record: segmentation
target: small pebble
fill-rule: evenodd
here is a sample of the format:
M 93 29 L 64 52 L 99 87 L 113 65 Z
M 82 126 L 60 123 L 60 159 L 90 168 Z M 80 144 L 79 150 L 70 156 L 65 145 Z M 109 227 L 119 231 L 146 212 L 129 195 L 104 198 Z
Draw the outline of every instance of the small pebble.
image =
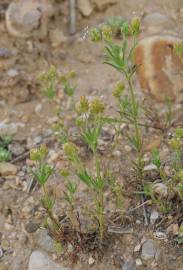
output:
M 40 144 L 42 141 L 42 136 L 38 136 L 34 137 L 33 141 L 34 141 L 35 144 Z
M 155 234 L 153 234 L 155 238 L 158 238 L 159 240 L 163 240 L 167 239 L 167 237 L 166 233 L 157 231 L 155 232 L 153 233 Z
M 90 256 L 88 260 L 88 264 L 91 265 L 93 265 L 95 262 L 94 258 L 91 256 Z
M 7 75 L 12 78 L 16 77 L 17 75 L 18 77 L 19 72 L 15 69 L 10 69 L 7 71 Z
M 39 226 L 38 224 L 31 221 L 29 221 L 25 226 L 25 230 L 29 233 L 34 233 L 36 231 L 38 231 L 36 230 L 40 227 Z
M 150 165 L 146 165 L 144 168 L 144 172 L 145 171 L 157 170 L 157 166 L 153 164 L 148 164 Z
M 166 198 L 168 194 L 168 190 L 167 186 L 163 183 L 156 183 L 153 185 L 153 189 L 154 193 L 158 195 L 162 198 Z
M 167 232 L 169 234 L 175 235 L 174 236 L 179 234 L 179 227 L 177 223 L 175 224 L 171 224 L 169 227 L 168 225 Z
M 113 151 L 112 154 L 114 157 L 120 158 L 122 154 L 121 153 L 119 150 L 115 150 L 117 151 Z
M 155 224 L 155 223 L 159 217 L 159 213 L 155 210 L 154 209 L 151 213 L 150 218 L 150 222 L 151 224 Z
M 154 259 L 157 251 L 157 249 L 154 241 L 150 239 L 150 240 L 145 241 L 142 247 L 142 251 L 141 258 L 146 261 L 149 260 Z
M 42 108 L 42 104 L 40 103 L 36 105 L 35 109 L 35 113 L 38 114 L 41 112 Z
M 139 244 L 135 246 L 134 251 L 135 252 L 139 252 L 141 248 L 141 245 Z
M 142 263 L 141 259 L 137 258 L 136 261 L 136 266 L 141 266 L 142 264 Z
M 132 149 L 129 145 L 125 145 L 124 148 L 127 153 L 131 152 L 132 150 Z

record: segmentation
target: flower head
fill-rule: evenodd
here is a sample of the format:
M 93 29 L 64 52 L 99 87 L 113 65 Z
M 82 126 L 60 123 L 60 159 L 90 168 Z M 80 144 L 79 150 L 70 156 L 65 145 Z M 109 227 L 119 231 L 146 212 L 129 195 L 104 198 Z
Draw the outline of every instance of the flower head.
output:
M 112 28 L 108 25 L 104 25 L 102 28 L 102 36 L 105 41 L 111 41 L 112 35 Z
M 81 96 L 80 99 L 79 103 L 76 107 L 76 110 L 78 114 L 80 114 L 87 113 L 89 109 L 89 104 L 88 100 L 85 96 Z
M 92 28 L 90 31 L 90 37 L 91 41 L 96 42 L 97 42 L 101 41 L 102 37 L 101 32 L 99 28 Z
M 46 146 L 44 145 L 43 145 L 38 148 L 32 149 L 30 152 L 30 159 L 33 161 L 40 161 L 44 159 L 47 155 L 48 154 L 48 150 Z
M 74 144 L 70 142 L 66 143 L 63 145 L 63 148 L 64 152 L 69 160 L 74 161 L 78 159 L 78 149 L 75 144 Z
M 98 99 L 93 99 L 95 100 L 91 101 L 90 106 L 90 113 L 93 114 L 100 114 L 104 112 L 105 108 L 104 104 Z
M 124 84 L 120 82 L 118 82 L 115 87 L 113 91 L 113 96 L 118 99 L 120 98 L 125 88 Z
M 42 81 L 53 81 L 57 79 L 57 75 L 58 76 L 56 67 L 52 65 L 47 72 L 39 76 L 39 79 Z
M 132 36 L 133 35 L 135 35 L 139 34 L 140 30 L 140 22 L 139 18 L 135 18 L 133 19 L 132 19 L 130 27 L 131 31 Z

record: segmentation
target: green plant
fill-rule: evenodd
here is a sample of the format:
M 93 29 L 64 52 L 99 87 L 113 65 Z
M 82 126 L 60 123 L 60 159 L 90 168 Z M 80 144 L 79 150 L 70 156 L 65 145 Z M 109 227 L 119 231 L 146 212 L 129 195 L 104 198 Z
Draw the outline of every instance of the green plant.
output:
M 124 121 L 133 126 L 133 131 L 127 136 L 130 142 L 135 150 L 137 155 L 137 159 L 133 162 L 135 169 L 137 178 L 139 182 L 143 184 L 143 169 L 144 165 L 143 156 L 143 150 L 142 152 L 143 143 L 141 131 L 141 128 L 139 124 L 140 110 L 140 106 L 135 94 L 133 81 L 133 77 L 135 73 L 136 69 L 133 63 L 133 56 L 137 41 L 137 36 L 140 30 L 140 23 L 138 19 L 134 19 L 130 24 L 128 22 L 124 22 L 121 27 L 122 40 L 122 44 L 115 44 L 112 38 L 112 30 L 108 27 L 108 36 L 105 29 L 105 36 L 103 33 L 103 28 L 98 30 L 102 34 L 97 34 L 97 38 L 102 37 L 105 43 L 105 59 L 104 63 L 108 64 L 114 68 L 123 75 L 127 83 L 129 92 L 129 96 L 123 96 L 124 88 L 125 88 L 122 83 L 118 83 L 115 89 L 113 94 L 117 101 L 119 106 L 119 111 L 122 123 Z M 132 46 L 128 39 L 130 35 L 132 38 Z
M 72 226 L 77 228 L 78 226 L 78 222 L 76 212 L 76 200 L 75 196 L 77 189 L 77 184 L 72 181 L 70 181 L 69 177 L 70 175 L 68 170 L 66 169 L 62 169 L 60 172 L 61 176 L 63 177 L 65 182 L 65 186 L 66 190 L 64 192 L 64 199 L 67 203 L 69 205 L 69 209 L 67 215 L 71 222 Z
M 60 75 L 55 66 L 51 66 L 48 71 L 44 73 L 39 76 L 39 80 L 43 89 L 43 93 L 49 100 L 53 100 L 56 95 L 58 86 L 60 83 L 63 87 L 64 92 L 67 96 L 72 97 L 75 91 L 75 86 L 72 85 L 70 81 L 72 79 L 76 76 L 75 72 L 73 71 L 71 71 L 63 75 Z
M 101 176 L 100 174 L 100 170 L 98 160 L 96 162 L 96 175 L 93 175 L 87 170 L 79 157 L 79 155 L 78 150 L 74 144 L 70 143 L 66 143 L 63 147 L 64 147 L 64 151 L 68 159 L 71 163 L 76 172 L 77 175 L 80 180 L 81 181 L 87 186 L 91 194 L 93 194 L 93 201 L 95 206 L 93 212 L 92 210 L 92 215 L 97 221 L 99 225 L 100 236 L 103 237 L 105 228 L 104 211 L 103 212 L 104 203 L 103 192 L 104 184 L 104 180 Z
M 46 97 L 50 100 L 51 100 L 55 97 L 56 93 L 56 85 L 58 77 L 58 74 L 55 66 L 51 66 L 49 70 L 45 73 L 40 75 L 39 78 L 39 79 L 41 83 L 43 88 L 43 92 Z
M 35 161 L 35 169 L 31 170 L 32 174 L 40 185 L 42 189 L 42 195 L 41 200 L 42 206 L 46 209 L 48 216 L 52 222 L 54 229 L 59 229 L 60 225 L 57 219 L 53 213 L 53 208 L 55 203 L 55 199 L 53 196 L 49 195 L 46 189 L 46 184 L 48 180 L 53 173 L 54 172 L 54 168 L 49 165 L 46 161 L 46 159 L 48 152 L 47 147 L 43 145 L 39 147 L 41 148 L 33 149 L 31 150 L 30 154 L 30 158 L 34 163 Z
M 82 182 L 86 184 L 92 194 L 93 200 L 95 206 L 92 214 L 99 224 L 99 228 L 101 239 L 104 235 L 105 229 L 104 204 L 104 191 L 105 183 L 102 174 L 100 164 L 100 158 L 97 152 L 97 145 L 98 141 L 101 131 L 103 123 L 102 119 L 102 115 L 104 110 L 104 105 L 97 99 L 90 102 L 85 97 L 81 97 L 79 104 L 75 107 L 78 114 L 78 118 L 76 120 L 82 138 L 84 142 L 88 145 L 92 152 L 94 157 L 95 163 L 95 173 L 92 173 L 87 170 L 79 157 L 78 151 L 74 144 L 70 143 L 64 144 L 64 151 L 76 171 L 77 176 Z
M 8 150 L 4 148 L 0 147 L 0 162 L 5 161 L 10 161 L 12 158 L 11 152 Z
M 5 161 L 10 161 L 12 159 L 12 155 L 8 148 L 8 145 L 11 144 L 12 140 L 12 137 L 8 135 L 3 135 L 5 136 L 1 136 L 0 139 L 0 162 Z
M 55 170 L 46 162 L 47 151 L 44 147 L 31 152 L 31 158 L 35 163 L 35 169 L 32 173 L 42 187 L 43 193 L 41 202 L 54 226 L 57 235 L 59 235 L 59 240 L 80 248 L 86 238 L 93 233 L 98 236 L 103 240 L 107 233 L 108 221 L 111 216 L 108 212 L 108 202 L 106 198 L 106 194 L 110 194 L 110 198 L 115 202 L 115 214 L 117 214 L 118 222 L 124 220 L 124 188 L 115 176 L 104 165 L 104 161 L 99 148 L 99 139 L 101 139 L 105 125 L 112 125 L 116 131 L 116 136 L 113 142 L 113 148 L 119 143 L 118 139 L 121 133 L 121 124 L 127 124 L 128 128 L 122 133 L 126 136 L 135 151 L 135 157 L 133 161 L 135 176 L 140 187 L 143 191 L 137 192 L 143 194 L 151 199 L 163 213 L 169 213 L 171 205 L 168 200 L 168 194 L 173 188 L 174 184 L 178 195 L 182 200 L 183 194 L 182 171 L 182 144 L 183 132 L 180 128 L 176 130 L 173 138 L 170 143 L 173 156 L 173 168 L 171 177 L 167 176 L 165 172 L 164 165 L 160 157 L 160 153 L 158 149 L 153 149 L 151 161 L 158 169 L 160 178 L 165 183 L 150 183 L 144 184 L 144 164 L 142 127 L 147 125 L 142 123 L 141 117 L 143 112 L 142 107 L 135 93 L 134 82 L 134 78 L 137 68 L 134 64 L 134 53 L 137 42 L 137 37 L 140 30 L 140 23 L 138 19 L 134 19 L 129 23 L 119 18 L 113 18 L 105 25 L 91 29 L 90 34 L 91 40 L 96 42 L 103 41 L 105 45 L 105 59 L 104 63 L 111 66 L 121 74 L 123 81 L 118 82 L 113 91 L 113 95 L 117 103 L 117 112 L 119 113 L 117 117 L 112 117 L 106 114 L 106 107 L 100 99 L 96 98 L 91 100 L 83 95 L 75 106 L 73 101 L 69 111 L 75 107 L 74 113 L 72 110 L 72 124 L 74 121 L 77 129 L 75 138 L 69 128 L 70 123 L 66 118 L 61 108 L 57 108 L 57 115 L 59 119 L 53 128 L 62 146 L 65 158 L 69 164 L 66 168 L 62 169 L 60 173 L 64 182 L 63 195 L 61 199 L 67 203 L 64 219 L 66 223 L 66 230 L 62 226 L 60 220 L 54 215 L 53 210 L 55 202 L 55 197 L 48 195 L 46 188 L 46 183 Z M 41 78 L 44 92 L 48 98 L 53 99 L 56 95 L 58 85 L 62 85 L 64 94 L 72 100 L 75 92 L 75 86 L 72 85 L 71 81 L 75 76 L 74 71 L 61 76 L 57 70 L 53 67 Z M 77 207 L 77 196 L 78 182 L 84 184 L 87 191 L 88 199 L 82 199 L 82 209 Z M 166 120 L 165 122 L 166 130 L 171 126 L 172 120 L 172 104 L 170 100 L 167 100 L 167 109 L 165 115 Z M 80 153 L 80 145 L 85 150 L 91 163 L 88 166 L 88 160 L 84 159 Z M 84 213 L 86 219 L 84 231 L 81 223 L 80 216 Z M 164 185 L 165 189 L 164 195 L 160 193 L 156 184 Z M 121 43 L 113 39 L 120 32 L 122 39 Z M 60 237 L 60 230 L 66 233 L 66 237 Z M 91 231 L 88 224 L 94 224 Z M 161 121 L 157 123 L 161 125 Z
M 182 156 L 183 140 L 183 128 L 177 128 L 175 131 L 174 137 L 170 140 L 170 145 L 172 152 L 172 159 L 173 167 L 176 173 L 178 171 L 182 168 Z

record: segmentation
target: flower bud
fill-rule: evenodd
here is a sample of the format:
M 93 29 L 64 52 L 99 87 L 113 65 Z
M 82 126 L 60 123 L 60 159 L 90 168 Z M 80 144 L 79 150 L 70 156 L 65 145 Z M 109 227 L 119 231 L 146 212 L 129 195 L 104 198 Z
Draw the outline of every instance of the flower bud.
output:
M 99 114 L 104 112 L 105 108 L 104 104 L 99 100 L 98 99 L 94 99 L 90 104 L 90 113 L 93 114 Z
M 118 99 L 120 98 L 125 88 L 124 84 L 120 82 L 118 82 L 115 87 L 113 91 L 113 96 Z
M 101 31 L 97 28 L 92 28 L 90 31 L 90 37 L 91 41 L 96 42 L 97 42 L 101 41 L 102 37 L 101 35 Z
M 140 30 L 140 22 L 139 18 L 134 18 L 131 22 L 130 29 L 131 27 L 131 33 L 132 35 L 136 35 L 139 34 Z

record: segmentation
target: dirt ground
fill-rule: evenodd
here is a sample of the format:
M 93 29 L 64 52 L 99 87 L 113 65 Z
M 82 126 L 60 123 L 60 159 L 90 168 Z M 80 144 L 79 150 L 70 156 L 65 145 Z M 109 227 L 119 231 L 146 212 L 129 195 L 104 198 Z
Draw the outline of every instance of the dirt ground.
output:
M 67 1 L 63 1 L 62 7 L 57 0 L 54 4 L 58 6 L 56 17 L 49 24 L 49 29 L 60 28 L 67 38 L 57 49 L 52 47 L 49 38 L 42 40 L 21 39 L 12 37 L 8 34 L 4 22 L 4 16 L 0 21 L 0 47 L 4 47 L 13 52 L 14 56 L 7 60 L 0 60 L 0 122 L 15 123 L 19 126 L 13 140 L 24 146 L 26 152 L 27 143 L 34 146 L 34 138 L 39 142 L 49 139 L 50 126 L 55 120 L 54 107 L 42 94 L 40 85 L 37 78 L 40 73 L 48 69 L 51 64 L 56 66 L 60 72 L 66 72 L 75 69 L 77 76 L 74 83 L 77 85 L 76 100 L 82 95 L 91 96 L 101 96 L 113 113 L 114 109 L 111 92 L 115 84 L 120 78 L 118 73 L 102 63 L 102 47 L 90 42 L 86 36 L 88 28 L 102 23 L 110 16 L 121 16 L 127 19 L 137 16 L 143 17 L 154 12 L 162 13 L 170 18 L 171 29 L 165 25 L 164 33 L 174 33 L 183 39 L 183 1 L 173 0 L 127 0 L 119 0 L 116 4 L 109 6 L 103 12 L 95 11 L 90 16 L 85 18 L 78 14 L 77 25 L 77 33 L 70 37 L 68 33 Z M 28 160 L 24 159 L 14 163 L 18 166 L 19 173 L 16 179 L 6 179 L 0 178 L 0 239 L 5 251 L 0 261 L 7 265 L 9 270 L 26 270 L 30 254 L 37 246 L 34 234 L 26 233 L 25 226 L 30 220 L 40 222 L 43 212 L 38 203 L 39 189 L 28 193 L 27 189 L 30 179 L 30 175 L 27 171 Z M 135 269 L 137 268 L 122 268 L 122 262 L 128 260 L 137 260 L 138 254 L 133 249 L 144 239 L 154 239 L 161 254 L 154 265 L 141 265 L 138 269 L 147 270 L 183 270 L 183 249 L 170 239 L 159 239 L 153 235 L 156 229 L 153 225 L 143 226 L 143 211 L 141 208 L 129 221 L 128 228 L 132 228 L 134 232 L 121 235 L 110 245 L 101 261 L 94 255 L 96 264 L 89 266 L 86 253 L 77 264 L 70 269 L 107 269 Z M 126 145 L 126 140 L 119 148 L 123 150 L 123 155 L 119 161 L 113 160 L 112 165 L 123 181 L 126 174 L 125 168 L 128 161 L 127 156 L 133 155 L 128 148 L 124 151 L 122 147 Z M 161 137 L 160 133 L 152 131 L 152 138 L 144 137 L 147 144 Z M 126 200 L 126 207 L 135 207 L 135 200 L 129 196 Z M 56 152 L 58 145 L 53 139 L 50 143 L 50 148 Z M 7 74 L 11 68 L 19 73 L 13 78 Z M 59 186 L 59 179 L 53 179 L 52 187 Z M 62 95 L 59 101 L 63 107 L 67 105 Z M 0 9 L 3 13 L 7 5 L 2 5 L 0 0 Z M 166 142 L 162 141 L 160 145 L 161 149 L 166 148 Z M 140 87 L 137 80 L 137 91 L 141 97 Z M 141 37 L 148 35 L 144 27 Z M 60 258 L 52 254 L 53 258 L 60 262 Z M 70 267 L 70 261 L 66 260 L 64 264 Z M 140 204 L 140 199 L 136 197 L 136 204 Z M 159 226 L 158 231 L 164 230 L 166 228 Z M 0 264 L 0 270 L 6 270 Z M 126 184 L 129 191 L 131 187 Z M 12 220 L 8 220 L 10 215 Z

